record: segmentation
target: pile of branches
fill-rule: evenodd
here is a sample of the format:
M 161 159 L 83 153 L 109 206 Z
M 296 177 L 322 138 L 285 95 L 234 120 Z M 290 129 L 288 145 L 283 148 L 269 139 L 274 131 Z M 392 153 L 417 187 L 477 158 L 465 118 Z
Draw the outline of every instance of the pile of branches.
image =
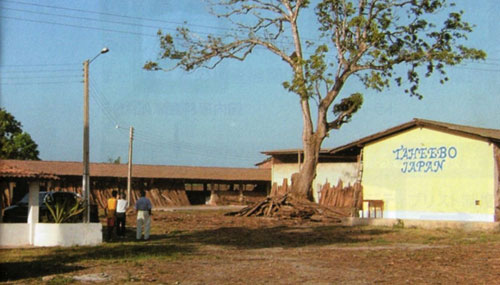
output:
M 264 200 L 244 208 L 239 211 L 228 213 L 225 215 L 247 217 L 251 216 L 270 217 L 274 217 L 288 219 L 299 219 L 323 222 L 335 222 L 340 223 L 342 218 L 349 217 L 351 209 L 347 208 L 333 208 L 324 206 L 308 201 L 294 198 L 288 194 L 277 197 L 268 197 Z

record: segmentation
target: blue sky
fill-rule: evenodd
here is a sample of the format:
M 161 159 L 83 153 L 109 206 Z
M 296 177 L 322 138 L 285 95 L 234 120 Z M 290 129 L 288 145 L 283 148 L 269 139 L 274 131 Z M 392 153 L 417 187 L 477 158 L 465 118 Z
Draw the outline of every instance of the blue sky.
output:
M 135 127 L 134 163 L 149 164 L 250 167 L 264 158 L 260 151 L 301 147 L 302 121 L 297 97 L 282 88 L 281 83 L 289 78 L 290 72 L 284 62 L 260 49 L 244 62 L 225 61 L 216 70 L 200 70 L 188 73 L 180 70 L 168 73 L 143 71 L 142 66 L 149 59 L 155 60 L 159 51 L 156 30 L 161 27 L 165 32 L 173 31 L 178 24 L 187 21 L 192 29 L 201 32 L 222 33 L 226 27 L 209 16 L 202 1 L 193 0 L 179 1 L 42 1 L 26 0 L 20 1 L 0 0 L 0 105 L 12 113 L 39 145 L 40 157 L 44 160 L 82 161 L 83 101 L 82 62 L 96 55 L 105 46 L 111 49 L 109 53 L 99 56 L 90 66 L 90 158 L 92 162 L 102 162 L 120 156 L 125 163 L 127 159 L 129 125 Z M 500 0 L 467 1 L 459 0 L 456 7 L 465 11 L 465 20 L 477 25 L 467 45 L 484 49 L 489 57 L 484 63 L 470 63 L 448 69 L 450 81 L 442 86 L 435 77 L 423 80 L 420 87 L 425 99 L 408 98 L 401 89 L 395 87 L 380 93 L 365 91 L 365 103 L 350 123 L 330 135 L 322 147 L 334 147 L 408 121 L 414 117 L 489 128 L 500 128 L 499 96 L 500 84 L 500 40 L 498 36 L 500 24 L 496 17 L 500 12 Z M 359 85 L 352 79 L 345 88 L 346 95 L 359 90 Z M 313 35 L 315 30 L 307 25 L 302 34 Z

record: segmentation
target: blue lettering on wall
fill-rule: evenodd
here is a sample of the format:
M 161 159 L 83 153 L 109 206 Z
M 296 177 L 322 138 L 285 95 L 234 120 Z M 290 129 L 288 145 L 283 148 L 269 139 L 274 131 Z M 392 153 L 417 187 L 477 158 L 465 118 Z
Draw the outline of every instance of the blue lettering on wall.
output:
M 401 173 L 434 173 L 442 171 L 444 169 L 447 159 L 454 159 L 458 156 L 458 151 L 456 147 L 452 146 L 422 147 L 411 148 L 401 145 L 400 147 L 393 150 L 392 152 L 396 161 L 402 161 Z

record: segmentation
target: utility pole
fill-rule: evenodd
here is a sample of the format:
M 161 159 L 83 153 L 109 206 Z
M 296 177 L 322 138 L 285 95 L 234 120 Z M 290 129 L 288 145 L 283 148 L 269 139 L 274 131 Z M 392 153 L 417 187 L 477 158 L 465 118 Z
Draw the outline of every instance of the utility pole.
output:
M 129 206 L 130 204 L 131 189 L 132 169 L 132 164 L 133 144 L 133 137 L 134 129 L 131 125 L 129 133 L 129 143 L 128 162 L 128 170 L 127 189 L 127 200 Z
M 83 64 L 84 68 L 84 99 L 83 108 L 84 115 L 83 142 L 83 167 L 82 188 L 83 194 L 86 204 L 86 213 L 84 217 L 84 222 L 89 224 L 90 220 L 90 203 L 89 170 L 89 60 L 85 60 Z
M 84 86 L 83 111 L 84 115 L 83 130 L 83 165 L 82 188 L 83 194 L 86 204 L 86 213 L 84 216 L 84 223 L 90 223 L 90 194 L 89 155 L 89 67 L 90 63 L 96 59 L 100 55 L 108 52 L 110 50 L 107 48 L 103 48 L 100 52 L 90 60 L 86 60 L 83 62 L 84 70 Z

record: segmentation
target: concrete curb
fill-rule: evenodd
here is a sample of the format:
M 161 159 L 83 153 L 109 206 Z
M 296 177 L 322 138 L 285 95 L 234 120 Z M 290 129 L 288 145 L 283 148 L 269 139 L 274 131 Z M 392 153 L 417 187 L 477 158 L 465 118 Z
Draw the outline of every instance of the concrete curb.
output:
M 410 228 L 437 229 L 444 228 L 465 230 L 468 231 L 500 231 L 500 222 L 478 222 L 456 221 L 421 220 L 399 219 L 378 219 L 356 218 L 345 218 L 341 223 L 347 226 L 374 226 L 397 227 Z

